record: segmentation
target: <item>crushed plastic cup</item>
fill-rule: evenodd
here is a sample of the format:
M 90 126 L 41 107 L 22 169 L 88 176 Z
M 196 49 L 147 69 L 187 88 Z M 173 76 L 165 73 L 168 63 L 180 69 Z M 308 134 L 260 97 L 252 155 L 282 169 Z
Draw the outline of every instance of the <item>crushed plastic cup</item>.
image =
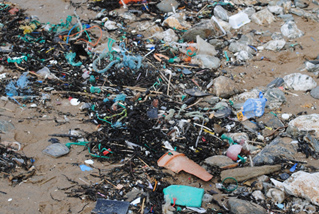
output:
M 237 29 L 248 23 L 250 23 L 250 20 L 247 14 L 243 12 L 239 12 L 239 13 L 234 15 L 230 17 L 229 18 L 229 23 L 232 27 L 233 29 Z
M 80 101 L 78 99 L 74 98 L 72 98 L 71 100 L 70 98 L 70 103 L 72 106 L 76 106 L 80 104 Z

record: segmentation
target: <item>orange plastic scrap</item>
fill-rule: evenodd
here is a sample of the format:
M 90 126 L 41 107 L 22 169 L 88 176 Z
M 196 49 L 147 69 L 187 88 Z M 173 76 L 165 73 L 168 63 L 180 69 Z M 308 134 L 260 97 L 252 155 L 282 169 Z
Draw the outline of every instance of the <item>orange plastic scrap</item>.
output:
M 155 53 L 153 56 L 154 56 L 154 58 L 160 62 L 162 62 L 161 58 L 163 58 L 167 60 L 169 60 L 169 57 L 166 56 L 162 54 Z
M 189 46 L 188 48 L 187 46 L 185 58 L 182 59 L 186 62 L 190 62 L 191 61 L 191 57 L 196 55 L 196 48 L 192 46 Z
M 122 5 L 123 4 L 122 1 L 126 4 L 133 3 L 141 2 L 142 3 L 146 3 L 145 0 L 121 0 L 118 2 Z
M 173 171 L 176 173 L 181 172 L 179 171 L 184 171 L 193 175 L 205 181 L 209 181 L 213 176 L 206 171 L 206 170 L 183 154 L 175 151 L 170 151 L 162 156 L 157 162 L 159 167 L 164 167 Z

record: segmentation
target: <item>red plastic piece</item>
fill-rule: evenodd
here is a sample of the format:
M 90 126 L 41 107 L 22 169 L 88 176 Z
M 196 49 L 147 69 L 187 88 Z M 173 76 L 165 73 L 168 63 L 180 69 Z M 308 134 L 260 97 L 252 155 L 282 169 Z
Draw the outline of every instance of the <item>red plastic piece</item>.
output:
M 145 1 L 139 0 L 123 0 L 123 1 L 125 4 L 134 3 L 140 2 L 143 3 L 147 3 Z M 119 2 L 122 6 L 122 1 L 120 0 Z

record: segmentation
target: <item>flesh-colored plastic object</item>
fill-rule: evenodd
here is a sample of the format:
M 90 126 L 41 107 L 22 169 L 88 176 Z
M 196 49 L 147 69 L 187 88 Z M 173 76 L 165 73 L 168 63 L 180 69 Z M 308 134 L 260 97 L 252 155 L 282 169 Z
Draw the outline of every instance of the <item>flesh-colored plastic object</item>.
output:
M 240 153 L 242 149 L 242 146 L 237 144 L 233 144 L 235 145 L 231 145 L 228 149 L 226 155 L 234 161 L 237 161 L 238 157 L 238 156 Z
M 159 167 L 164 167 L 173 171 L 176 173 L 181 172 L 179 171 L 184 171 L 193 175 L 205 181 L 209 181 L 213 176 L 210 174 L 203 168 L 193 161 L 191 160 L 183 154 L 175 151 L 170 151 L 163 155 L 157 162 Z

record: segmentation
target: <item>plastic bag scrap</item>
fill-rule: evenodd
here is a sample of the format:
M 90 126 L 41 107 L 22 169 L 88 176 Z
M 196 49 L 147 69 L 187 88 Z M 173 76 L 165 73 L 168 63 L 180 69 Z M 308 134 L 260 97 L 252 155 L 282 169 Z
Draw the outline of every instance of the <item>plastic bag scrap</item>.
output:
M 27 76 L 28 72 L 24 72 L 17 81 L 11 81 L 7 84 L 6 88 L 6 92 L 7 96 L 17 96 L 31 93 L 31 89 L 27 89 L 27 87 L 29 83 L 28 77 Z
M 261 91 L 259 94 L 259 98 L 253 99 L 248 99 L 244 104 L 242 113 L 244 117 L 243 120 L 248 119 L 254 117 L 260 117 L 264 114 L 264 110 L 266 105 L 267 99 L 263 97 L 263 95 Z

